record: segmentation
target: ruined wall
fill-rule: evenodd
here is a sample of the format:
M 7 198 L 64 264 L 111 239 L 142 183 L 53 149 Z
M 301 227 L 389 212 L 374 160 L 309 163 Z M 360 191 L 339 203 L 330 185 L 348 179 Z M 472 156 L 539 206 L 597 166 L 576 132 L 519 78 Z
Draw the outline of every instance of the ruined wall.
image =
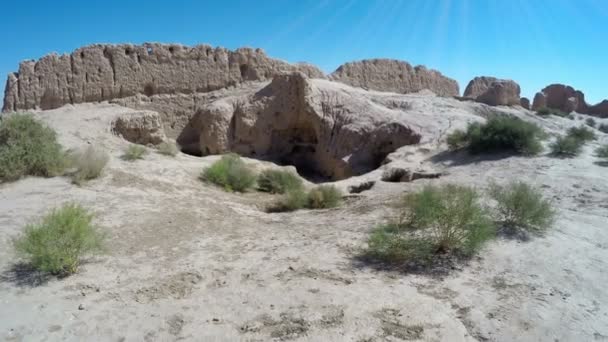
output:
M 80 48 L 69 55 L 50 54 L 36 61 L 25 61 L 20 64 L 18 72 L 9 74 L 5 91 L 3 111 L 14 111 L 38 108 L 43 109 L 51 109 L 67 104 L 102 101 L 142 94 L 146 95 L 205 92 L 227 87 L 246 81 L 256 81 L 269 79 L 280 74 L 296 71 L 300 71 L 311 77 L 323 78 L 323 73 L 317 68 L 308 64 L 292 65 L 282 61 L 270 58 L 260 49 L 242 48 L 232 51 L 222 48 L 213 48 L 207 45 L 188 47 L 175 44 L 169 45 L 148 43 L 141 45 L 93 45 Z
M 423 66 L 413 66 L 406 62 L 389 59 L 371 59 L 343 64 L 333 73 L 329 76 L 332 80 L 344 83 L 349 85 L 373 90 L 394 92 L 399 93 L 408 93 L 417 92 L 424 89 L 428 89 L 440 96 L 459 96 L 459 88 L 458 83 L 454 80 L 444 76 L 438 71 L 428 69 Z

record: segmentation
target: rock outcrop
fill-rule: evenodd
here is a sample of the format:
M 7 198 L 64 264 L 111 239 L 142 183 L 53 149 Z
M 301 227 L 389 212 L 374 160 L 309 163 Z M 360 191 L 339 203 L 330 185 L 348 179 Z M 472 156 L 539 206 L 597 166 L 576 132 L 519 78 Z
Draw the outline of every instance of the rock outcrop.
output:
M 334 72 L 329 76 L 332 80 L 344 83 L 353 86 L 372 90 L 402 93 L 410 93 L 417 92 L 424 89 L 428 89 L 440 96 L 459 96 L 459 88 L 458 83 L 454 80 L 444 76 L 438 71 L 428 69 L 423 66 L 411 66 L 408 62 L 388 59 L 371 59 L 343 64 Z
M 377 168 L 388 154 L 405 145 L 419 143 L 421 136 L 408 126 L 391 118 L 390 114 L 382 112 L 367 101 L 340 91 L 329 82 L 327 87 L 313 83 L 302 73 L 276 76 L 268 86 L 242 95 L 222 97 L 199 108 L 177 141 L 192 152 L 197 146 L 201 155 L 224 153 L 230 151 L 242 155 L 272 160 L 296 166 L 300 172 L 320 175 L 333 179 L 341 179 L 364 173 Z
M 530 110 L 530 100 L 528 98 L 524 97 L 523 96 L 520 100 L 520 105 L 525 109 Z
M 120 116 L 112 122 L 112 129 L 113 133 L 121 136 L 126 140 L 138 144 L 146 145 L 150 144 L 155 145 L 159 144 L 164 141 L 166 137 L 165 134 L 160 116 L 157 112 L 151 111 L 138 111 L 140 112 L 131 113 Z
M 516 105 L 520 105 L 520 86 L 515 82 L 511 80 L 506 80 L 482 76 L 484 77 L 477 77 L 470 81 L 465 90 L 464 97 L 473 99 L 478 102 L 487 104 L 492 106 L 503 105 L 509 106 Z
M 587 113 L 588 106 L 585 100 L 583 93 L 569 86 L 561 84 L 553 84 L 544 88 L 541 92 L 536 94 L 534 103 L 533 104 L 533 110 L 537 110 L 544 107 L 555 109 L 568 113 L 575 111 L 581 113 Z
M 257 81 L 270 79 L 278 75 L 295 71 L 300 71 L 311 77 L 324 77 L 323 73 L 317 68 L 308 64 L 292 65 L 282 61 L 270 58 L 260 49 L 242 48 L 235 51 L 203 45 L 190 47 L 174 44 L 170 45 L 151 43 L 140 45 L 93 45 L 80 48 L 69 55 L 50 54 L 36 61 L 25 61 L 20 64 L 18 73 L 9 74 L 6 84 L 3 111 L 14 111 L 38 108 L 43 109 L 57 108 L 65 104 L 70 104 L 108 100 L 140 94 L 144 95 L 206 92 L 235 85 L 245 81 Z

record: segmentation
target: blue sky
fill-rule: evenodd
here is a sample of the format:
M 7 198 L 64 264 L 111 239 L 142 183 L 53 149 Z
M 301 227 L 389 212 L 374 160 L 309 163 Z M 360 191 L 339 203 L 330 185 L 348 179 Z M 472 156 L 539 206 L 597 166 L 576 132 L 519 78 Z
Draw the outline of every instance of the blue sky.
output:
M 7 1 L 0 5 L 3 21 L 0 58 L 0 76 L 17 70 L 19 60 L 36 59 L 51 51 L 66 53 L 80 46 L 95 43 L 110 43 L 175 42 L 189 45 L 204 43 L 232 48 L 247 46 L 263 48 L 270 56 L 292 62 L 307 61 L 330 73 L 343 62 L 376 57 L 402 59 L 414 64 L 424 64 L 458 80 L 462 91 L 473 76 L 487 75 L 513 79 L 522 86 L 522 96 L 531 96 L 549 83 L 566 83 L 585 92 L 588 102 L 596 102 L 608 97 L 608 0 L 307 0 L 256 0 L 205 1 L 183 0 L 166 1 L 86 0 L 49 0 Z

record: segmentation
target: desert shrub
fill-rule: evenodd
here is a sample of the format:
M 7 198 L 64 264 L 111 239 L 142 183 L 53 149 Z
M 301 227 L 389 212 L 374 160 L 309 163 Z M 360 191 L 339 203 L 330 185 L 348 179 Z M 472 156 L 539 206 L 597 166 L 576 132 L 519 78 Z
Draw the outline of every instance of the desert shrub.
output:
M 283 194 L 290 191 L 301 189 L 303 185 L 302 179 L 297 175 L 289 171 L 268 169 L 261 172 L 257 180 L 259 190 L 266 192 Z
M 71 175 L 73 183 L 80 185 L 89 180 L 97 178 L 100 176 L 109 159 L 109 155 L 104 151 L 89 145 L 86 149 L 82 149 L 68 154 L 68 165 L 76 170 Z
M 550 227 L 554 220 L 555 212 L 550 202 L 544 198 L 541 191 L 521 181 L 515 181 L 503 186 L 495 184 L 490 184 L 489 194 L 497 203 L 495 210 L 497 217 L 509 231 L 513 232 L 518 230 L 522 230 L 528 232 L 541 232 Z
M 579 155 L 582 150 L 583 142 L 571 136 L 560 136 L 552 143 L 550 145 L 551 155 L 558 157 L 573 157 Z
M 448 136 L 448 144 L 453 148 L 467 147 L 473 153 L 485 153 L 499 151 L 510 151 L 522 154 L 531 155 L 539 153 L 542 149 L 540 142 L 543 132 L 539 127 L 533 124 L 514 117 L 506 116 L 498 116 L 489 119 L 485 124 L 471 123 L 465 132 L 457 130 Z
M 597 148 L 596 147 L 595 154 L 598 158 L 608 159 L 608 144 L 605 144 L 601 146 Z
M 585 121 L 585 122 L 588 126 L 593 127 L 595 128 L 596 124 L 597 124 L 595 120 L 592 118 L 587 118 Z
M 147 150 L 144 146 L 133 144 L 131 144 L 124 152 L 121 158 L 124 160 L 129 161 L 133 161 L 141 159 L 143 159 L 146 154 L 147 154 Z
M 565 117 L 569 114 L 558 109 L 544 107 L 537 109 L 537 115 L 542 116 L 554 115 L 562 117 Z
M 570 120 L 575 120 L 576 118 L 574 114 L 568 114 L 566 117 Z
M 608 124 L 603 124 L 603 123 L 598 126 L 598 130 L 604 133 L 608 134 Z
M 579 126 L 581 127 L 571 127 L 567 132 L 567 136 L 571 137 L 578 140 L 583 143 L 597 139 L 596 138 L 596 136 L 594 132 L 588 128 L 584 126 Z
M 395 263 L 414 262 L 426 264 L 431 261 L 436 248 L 430 239 L 410 236 L 403 234 L 399 228 L 391 223 L 377 228 L 373 230 L 367 242 L 368 246 L 365 252 L 366 256 L 388 263 Z
M 267 212 L 288 212 L 298 210 L 303 208 L 307 206 L 308 200 L 308 194 L 301 189 L 294 189 L 284 194 L 281 199 L 273 203 L 268 207 L 266 209 Z
M 0 118 L 0 181 L 13 181 L 27 175 L 48 177 L 61 174 L 65 166 L 65 157 L 61 147 L 57 140 L 55 131 L 44 125 L 29 114 L 16 114 Z
M 243 192 L 251 188 L 255 185 L 256 179 L 255 173 L 251 170 L 239 156 L 235 154 L 228 154 L 221 157 L 221 159 L 217 161 L 203 171 L 200 178 L 204 181 L 212 183 L 222 187 L 228 191 L 232 191 Z
M 14 246 L 18 254 L 27 259 L 34 268 L 41 271 L 59 275 L 67 275 L 76 272 L 83 257 L 90 254 L 101 251 L 104 237 L 92 223 L 93 215 L 78 204 L 67 204 L 50 212 L 38 223 L 27 225 L 21 237 L 14 241 Z
M 176 144 L 172 142 L 168 142 L 167 141 L 160 143 L 157 147 L 157 152 L 163 155 L 171 156 L 173 157 L 177 155 L 179 151 L 179 150 Z
M 330 185 L 322 185 L 324 186 L 319 186 L 311 190 L 308 194 L 308 200 L 307 207 L 311 209 L 333 208 L 339 205 L 342 199 L 342 195 L 341 191 L 334 186 Z
M 426 185 L 421 191 L 406 195 L 402 204 L 402 210 L 400 222 L 383 226 L 373 231 L 368 242 L 367 255 L 382 259 L 387 262 L 398 262 L 409 261 L 417 263 L 426 263 L 436 255 L 449 253 L 462 256 L 469 256 L 473 254 L 488 240 L 494 236 L 494 227 L 486 209 L 481 206 L 478 193 L 472 188 L 450 184 L 441 186 Z

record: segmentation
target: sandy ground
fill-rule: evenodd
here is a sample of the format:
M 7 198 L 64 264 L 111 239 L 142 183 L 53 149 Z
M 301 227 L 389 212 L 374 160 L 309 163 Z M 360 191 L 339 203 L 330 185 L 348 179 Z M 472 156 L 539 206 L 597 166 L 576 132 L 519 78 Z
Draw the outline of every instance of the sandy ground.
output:
M 0 338 L 9 341 L 275 341 L 608 341 L 608 191 L 608 169 L 597 164 L 592 152 L 599 142 L 608 142 L 607 134 L 588 146 L 579 158 L 564 160 L 546 157 L 487 160 L 438 154 L 424 148 L 399 150 L 392 158 L 447 172 L 442 178 L 404 183 L 377 182 L 373 189 L 348 198 L 342 208 L 267 215 L 260 209 L 275 198 L 262 193 L 230 194 L 196 180 L 200 170 L 218 157 L 199 158 L 182 154 L 173 158 L 150 152 L 145 160 L 129 163 L 118 158 L 127 143 L 109 133 L 111 118 L 129 109 L 107 105 L 78 105 L 36 114 L 58 130 L 62 144 L 70 148 L 92 143 L 111 151 L 111 160 L 103 176 L 79 188 L 65 178 L 28 178 L 0 187 Z M 502 182 L 518 178 L 538 185 L 560 210 L 556 224 L 545 236 L 523 241 L 502 238 L 490 243 L 477 258 L 443 276 L 407 274 L 370 268 L 357 262 L 356 253 L 364 246 L 369 231 L 392 214 L 391 204 L 403 193 L 429 183 L 454 182 L 484 188 L 490 180 Z M 108 233 L 108 253 L 88 260 L 77 275 L 58 280 L 18 269 L 10 243 L 26 223 L 33 221 L 51 208 L 70 201 L 79 202 L 95 211 L 97 224 Z M 558 132 L 573 122 L 557 118 L 551 120 L 535 119 L 551 132 Z M 369 174 L 336 183 L 341 187 L 380 177 L 381 169 Z M 250 160 L 258 169 L 271 164 Z

